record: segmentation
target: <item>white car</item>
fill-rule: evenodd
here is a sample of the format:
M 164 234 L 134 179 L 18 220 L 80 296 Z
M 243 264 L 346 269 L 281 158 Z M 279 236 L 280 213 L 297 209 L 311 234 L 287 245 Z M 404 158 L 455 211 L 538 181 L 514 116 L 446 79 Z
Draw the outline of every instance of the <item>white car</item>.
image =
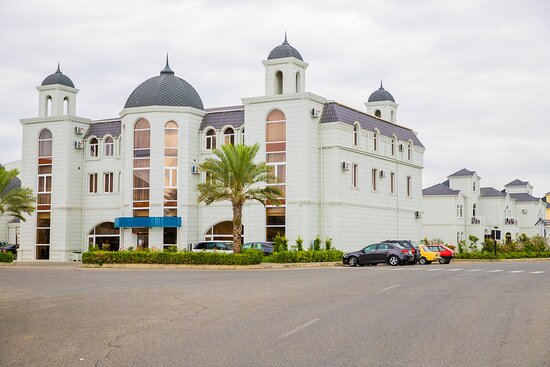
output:
M 192 250 L 194 252 L 199 252 L 203 251 L 210 252 L 233 253 L 232 243 L 228 242 L 216 241 L 203 241 L 205 242 L 200 242 L 195 245 Z

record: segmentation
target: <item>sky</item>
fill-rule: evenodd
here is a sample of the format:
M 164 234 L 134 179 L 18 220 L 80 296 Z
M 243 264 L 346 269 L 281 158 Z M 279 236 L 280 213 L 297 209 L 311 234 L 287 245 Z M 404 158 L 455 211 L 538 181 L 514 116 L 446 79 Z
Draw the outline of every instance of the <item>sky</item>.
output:
M 169 54 L 171 68 L 197 90 L 206 108 L 241 104 L 241 98 L 264 95 L 264 68 L 262 64 L 271 50 L 282 42 L 286 30 L 290 44 L 298 50 L 308 65 L 305 90 L 361 110 L 369 95 L 378 88 L 381 79 L 398 104 L 397 123 L 415 129 L 425 148 L 423 178 L 423 188 L 443 181 L 452 173 L 464 168 L 476 171 L 482 179 L 482 186 L 493 186 L 499 189 L 516 178 L 531 182 L 538 197 L 550 190 L 550 23 L 550 2 L 545 0 L 463 0 L 459 1 L 359 0 L 276 1 L 220 0 L 203 1 L 149 0 L 122 1 L 88 0 L 2 0 L 0 10 L 0 164 L 21 159 L 22 131 L 19 119 L 38 115 L 38 86 L 47 75 L 55 72 L 58 62 L 80 91 L 77 97 L 77 115 L 93 119 L 117 117 L 130 93 L 143 81 L 158 74 L 164 66 L 165 54 Z

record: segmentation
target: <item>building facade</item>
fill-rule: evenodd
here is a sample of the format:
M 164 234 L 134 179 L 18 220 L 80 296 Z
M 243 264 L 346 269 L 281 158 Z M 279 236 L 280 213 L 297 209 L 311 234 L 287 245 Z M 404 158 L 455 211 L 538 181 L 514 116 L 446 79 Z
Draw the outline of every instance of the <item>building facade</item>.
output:
M 469 236 L 473 235 L 482 242 L 485 238 L 495 238 L 503 241 L 515 239 L 520 234 L 531 236 L 539 235 L 545 237 L 549 237 L 550 231 L 544 219 L 546 204 L 543 200 L 532 195 L 532 186 L 527 182 L 515 180 L 505 185 L 503 190 L 498 190 L 492 187 L 481 187 L 481 177 L 474 171 L 463 169 L 448 176 L 446 181 L 427 188 L 423 190 L 423 229 L 424 237 L 431 239 L 437 238 L 454 245 L 460 241 L 468 241 Z
M 22 185 L 36 189 L 38 199 L 36 212 L 21 227 L 20 259 L 70 260 L 72 252 L 85 250 L 91 245 L 107 246 L 112 249 L 176 245 L 182 250 L 201 240 L 232 240 L 232 213 L 230 203 L 215 203 L 209 206 L 197 203 L 196 185 L 207 178 L 197 168 L 202 161 L 213 156 L 212 150 L 224 144 L 260 144 L 258 159 L 272 166 L 284 195 L 282 206 L 265 206 L 255 202 L 246 203 L 243 211 L 244 241 L 270 240 L 277 233 L 286 234 L 292 245 L 299 235 L 309 245 L 318 235 L 321 239 L 332 238 L 336 247 L 345 250 L 356 249 L 365 244 L 390 238 L 420 238 L 422 231 L 420 218 L 423 159 L 424 147 L 412 130 L 396 123 L 397 106 L 392 95 L 381 86 L 367 99 L 365 112 L 355 109 L 306 91 L 306 61 L 286 40 L 272 50 L 263 62 L 265 70 L 265 93 L 261 96 L 242 98 L 242 105 L 205 109 L 201 97 L 190 84 L 175 75 L 167 62 L 160 74 L 144 81 L 130 95 L 118 117 L 96 121 L 76 115 L 76 98 L 78 91 L 71 80 L 59 70 L 45 79 L 39 87 L 39 117 L 20 120 L 23 126 Z

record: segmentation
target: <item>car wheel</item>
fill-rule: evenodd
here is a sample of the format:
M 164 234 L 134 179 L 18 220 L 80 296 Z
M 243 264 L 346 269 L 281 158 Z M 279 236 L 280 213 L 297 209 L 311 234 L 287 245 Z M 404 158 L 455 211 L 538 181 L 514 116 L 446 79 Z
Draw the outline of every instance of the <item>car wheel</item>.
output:
M 348 259 L 348 263 L 350 267 L 354 267 L 358 265 L 358 259 L 355 257 L 351 257 Z
M 388 260 L 388 264 L 392 266 L 397 266 L 400 262 L 399 258 L 396 256 L 390 256 Z
M 422 265 L 426 265 L 427 263 L 427 259 L 424 257 L 423 257 L 419 260 L 419 264 Z
M 439 261 L 440 264 L 448 264 L 448 261 L 446 259 L 442 258 L 440 258 Z

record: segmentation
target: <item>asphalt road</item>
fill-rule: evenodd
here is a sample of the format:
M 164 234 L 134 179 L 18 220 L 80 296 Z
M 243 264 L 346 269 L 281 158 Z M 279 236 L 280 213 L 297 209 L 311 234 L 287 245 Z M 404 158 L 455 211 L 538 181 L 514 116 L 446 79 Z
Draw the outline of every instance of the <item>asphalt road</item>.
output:
M 550 261 L 538 262 L 482 263 L 457 263 L 424 266 L 335 268 L 252 271 L 85 269 L 74 267 L 0 267 L 0 366 L 447 366 L 550 366 Z

